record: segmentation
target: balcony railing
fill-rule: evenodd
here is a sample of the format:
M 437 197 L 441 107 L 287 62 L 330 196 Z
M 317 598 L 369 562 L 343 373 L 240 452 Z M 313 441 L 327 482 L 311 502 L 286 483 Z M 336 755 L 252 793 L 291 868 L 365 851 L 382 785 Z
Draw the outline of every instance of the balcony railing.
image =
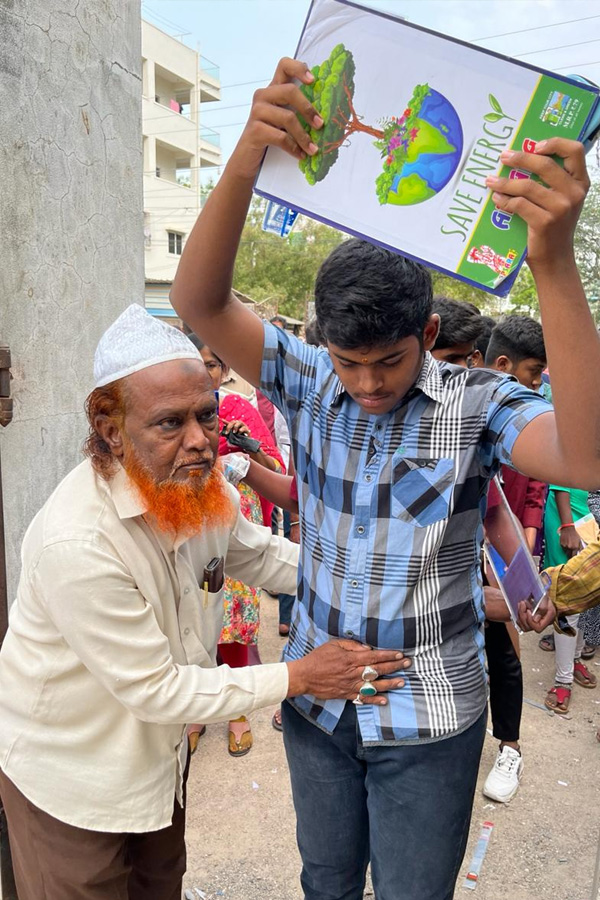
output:
M 201 139 L 211 144 L 220 149 L 220 134 L 216 131 L 206 126 L 200 126 L 200 135 Z
M 218 81 L 220 78 L 220 67 L 204 56 L 200 56 L 199 61 L 200 67 L 202 72 L 212 78 Z

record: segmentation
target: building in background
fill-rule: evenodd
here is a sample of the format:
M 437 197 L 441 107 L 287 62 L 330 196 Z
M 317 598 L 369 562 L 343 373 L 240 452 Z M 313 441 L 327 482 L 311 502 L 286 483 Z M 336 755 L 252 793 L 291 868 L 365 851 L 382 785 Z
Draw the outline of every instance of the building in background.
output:
M 221 100 L 221 93 L 218 68 L 180 41 L 146 21 L 142 21 L 142 61 L 143 91 L 142 108 L 145 274 L 146 287 L 145 298 L 147 311 L 176 325 L 180 323 L 168 300 L 169 291 L 183 247 L 201 208 L 200 169 L 221 165 L 221 153 L 218 133 L 201 125 L 201 104 Z

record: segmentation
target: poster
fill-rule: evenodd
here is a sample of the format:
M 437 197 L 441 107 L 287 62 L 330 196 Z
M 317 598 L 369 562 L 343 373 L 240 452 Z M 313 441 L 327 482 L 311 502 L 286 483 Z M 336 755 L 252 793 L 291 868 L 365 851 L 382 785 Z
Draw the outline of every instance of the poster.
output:
M 492 506 L 493 516 L 489 510 L 484 520 L 484 551 L 497 585 L 501 591 L 510 613 L 514 626 L 520 631 L 518 622 L 519 606 L 520 602 L 528 602 L 534 614 L 546 593 L 546 586 L 538 572 L 535 563 L 527 545 L 523 530 L 510 507 L 498 476 L 492 481 L 500 502 Z
M 268 148 L 254 188 L 259 194 L 347 232 L 368 239 L 501 296 L 507 295 L 523 260 L 526 247 L 526 225 L 519 217 L 496 210 L 484 180 L 497 173 L 523 179 L 529 174 L 501 166 L 500 155 L 506 149 L 532 150 L 538 140 L 555 136 L 580 139 L 598 101 L 598 90 L 407 23 L 389 15 L 342 0 L 313 0 L 296 55 L 308 64 L 316 78 L 312 85 L 301 87 L 326 120 L 323 128 L 310 134 L 320 153 L 300 163 L 277 148 Z

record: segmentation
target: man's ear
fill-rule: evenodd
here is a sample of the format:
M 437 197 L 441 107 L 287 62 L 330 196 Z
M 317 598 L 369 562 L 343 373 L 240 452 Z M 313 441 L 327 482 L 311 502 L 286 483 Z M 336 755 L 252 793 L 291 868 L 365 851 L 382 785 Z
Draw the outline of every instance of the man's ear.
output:
M 507 374 L 511 374 L 513 370 L 513 365 L 511 360 L 505 355 L 499 355 L 491 366 L 493 368 L 499 371 L 505 372 Z
M 94 428 L 108 446 L 114 456 L 119 458 L 124 455 L 123 437 L 121 429 L 114 419 L 104 414 L 98 414 L 94 421 Z
M 440 319 L 439 315 L 434 313 L 429 318 L 425 326 L 423 333 L 423 346 L 426 351 L 431 350 L 434 346 L 438 336 L 440 328 Z

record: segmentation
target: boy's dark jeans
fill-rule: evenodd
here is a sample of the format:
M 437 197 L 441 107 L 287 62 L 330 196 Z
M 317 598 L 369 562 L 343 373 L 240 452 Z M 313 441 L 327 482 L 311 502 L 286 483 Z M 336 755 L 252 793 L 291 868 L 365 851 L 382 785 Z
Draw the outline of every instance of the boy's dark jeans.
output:
M 332 736 L 327 734 L 299 714 L 287 701 L 282 704 L 283 732 L 297 817 L 297 837 L 303 864 L 301 879 L 305 900 L 362 900 L 367 866 L 370 860 L 376 900 L 451 900 L 465 850 L 486 723 L 486 711 L 466 732 L 437 742 L 397 746 L 363 747 L 358 731 L 356 709 L 349 701 Z
M 523 699 L 523 683 L 521 663 L 516 653 L 508 631 L 504 623 L 487 621 L 485 629 L 485 647 L 488 665 L 490 698 L 490 709 L 494 738 L 506 742 L 517 742 L 519 738 Z

